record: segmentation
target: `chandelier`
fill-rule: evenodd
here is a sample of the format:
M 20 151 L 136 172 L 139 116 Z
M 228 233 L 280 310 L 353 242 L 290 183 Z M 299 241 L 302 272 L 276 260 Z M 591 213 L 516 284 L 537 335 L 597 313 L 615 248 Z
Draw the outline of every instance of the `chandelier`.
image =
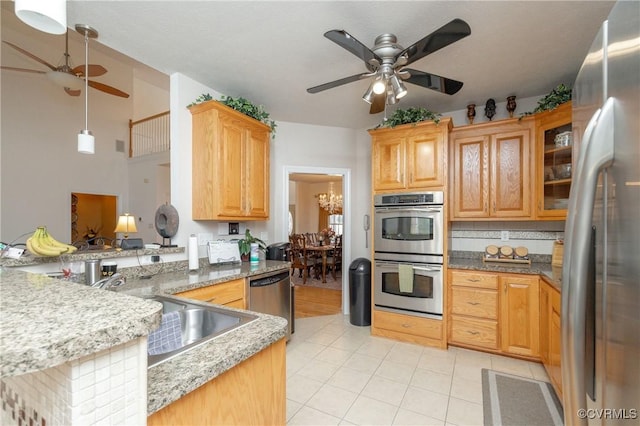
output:
M 332 214 L 339 210 L 343 208 L 343 200 L 342 195 L 336 195 L 333 190 L 333 182 L 330 182 L 329 194 L 324 193 L 318 195 L 318 202 L 320 207 Z

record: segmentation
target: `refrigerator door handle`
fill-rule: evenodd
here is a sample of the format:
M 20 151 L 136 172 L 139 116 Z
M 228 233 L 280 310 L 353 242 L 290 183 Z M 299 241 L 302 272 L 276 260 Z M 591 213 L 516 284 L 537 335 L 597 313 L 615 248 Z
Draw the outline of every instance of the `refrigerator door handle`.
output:
M 567 219 L 565 229 L 565 256 L 562 273 L 562 339 L 561 356 L 565 425 L 587 425 L 586 419 L 577 417 L 578 409 L 586 409 L 586 392 L 584 372 L 586 307 L 589 260 L 594 203 L 599 173 L 612 163 L 614 155 L 614 114 L 615 98 L 609 98 L 600 110 L 595 113 L 586 129 L 570 193 Z

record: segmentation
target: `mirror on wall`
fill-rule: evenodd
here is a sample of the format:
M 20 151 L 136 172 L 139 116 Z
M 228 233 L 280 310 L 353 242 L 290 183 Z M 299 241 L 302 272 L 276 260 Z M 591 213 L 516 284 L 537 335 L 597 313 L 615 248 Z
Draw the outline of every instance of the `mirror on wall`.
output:
M 114 230 L 116 226 L 117 218 L 117 196 L 111 195 L 79 193 L 71 193 L 71 242 L 87 242 L 90 246 L 109 245 L 116 237 Z

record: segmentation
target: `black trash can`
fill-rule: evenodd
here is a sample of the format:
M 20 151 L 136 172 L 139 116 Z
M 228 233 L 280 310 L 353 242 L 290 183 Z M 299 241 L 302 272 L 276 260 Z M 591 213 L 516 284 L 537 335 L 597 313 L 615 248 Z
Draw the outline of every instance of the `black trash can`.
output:
M 290 246 L 290 242 L 281 242 L 279 243 L 275 243 L 267 246 L 266 253 L 266 260 L 270 260 L 289 261 L 289 252 L 288 250 Z
M 371 262 L 365 258 L 356 258 L 350 265 L 349 272 L 350 320 L 351 324 L 359 326 L 367 326 L 371 325 Z

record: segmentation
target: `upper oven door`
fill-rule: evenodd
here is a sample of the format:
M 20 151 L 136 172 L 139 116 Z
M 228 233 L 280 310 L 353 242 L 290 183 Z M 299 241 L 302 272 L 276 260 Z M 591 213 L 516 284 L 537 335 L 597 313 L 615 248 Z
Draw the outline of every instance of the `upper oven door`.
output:
M 375 207 L 375 224 L 374 246 L 376 252 L 430 254 L 443 255 L 443 207 L 439 205 L 429 206 L 379 207 Z

